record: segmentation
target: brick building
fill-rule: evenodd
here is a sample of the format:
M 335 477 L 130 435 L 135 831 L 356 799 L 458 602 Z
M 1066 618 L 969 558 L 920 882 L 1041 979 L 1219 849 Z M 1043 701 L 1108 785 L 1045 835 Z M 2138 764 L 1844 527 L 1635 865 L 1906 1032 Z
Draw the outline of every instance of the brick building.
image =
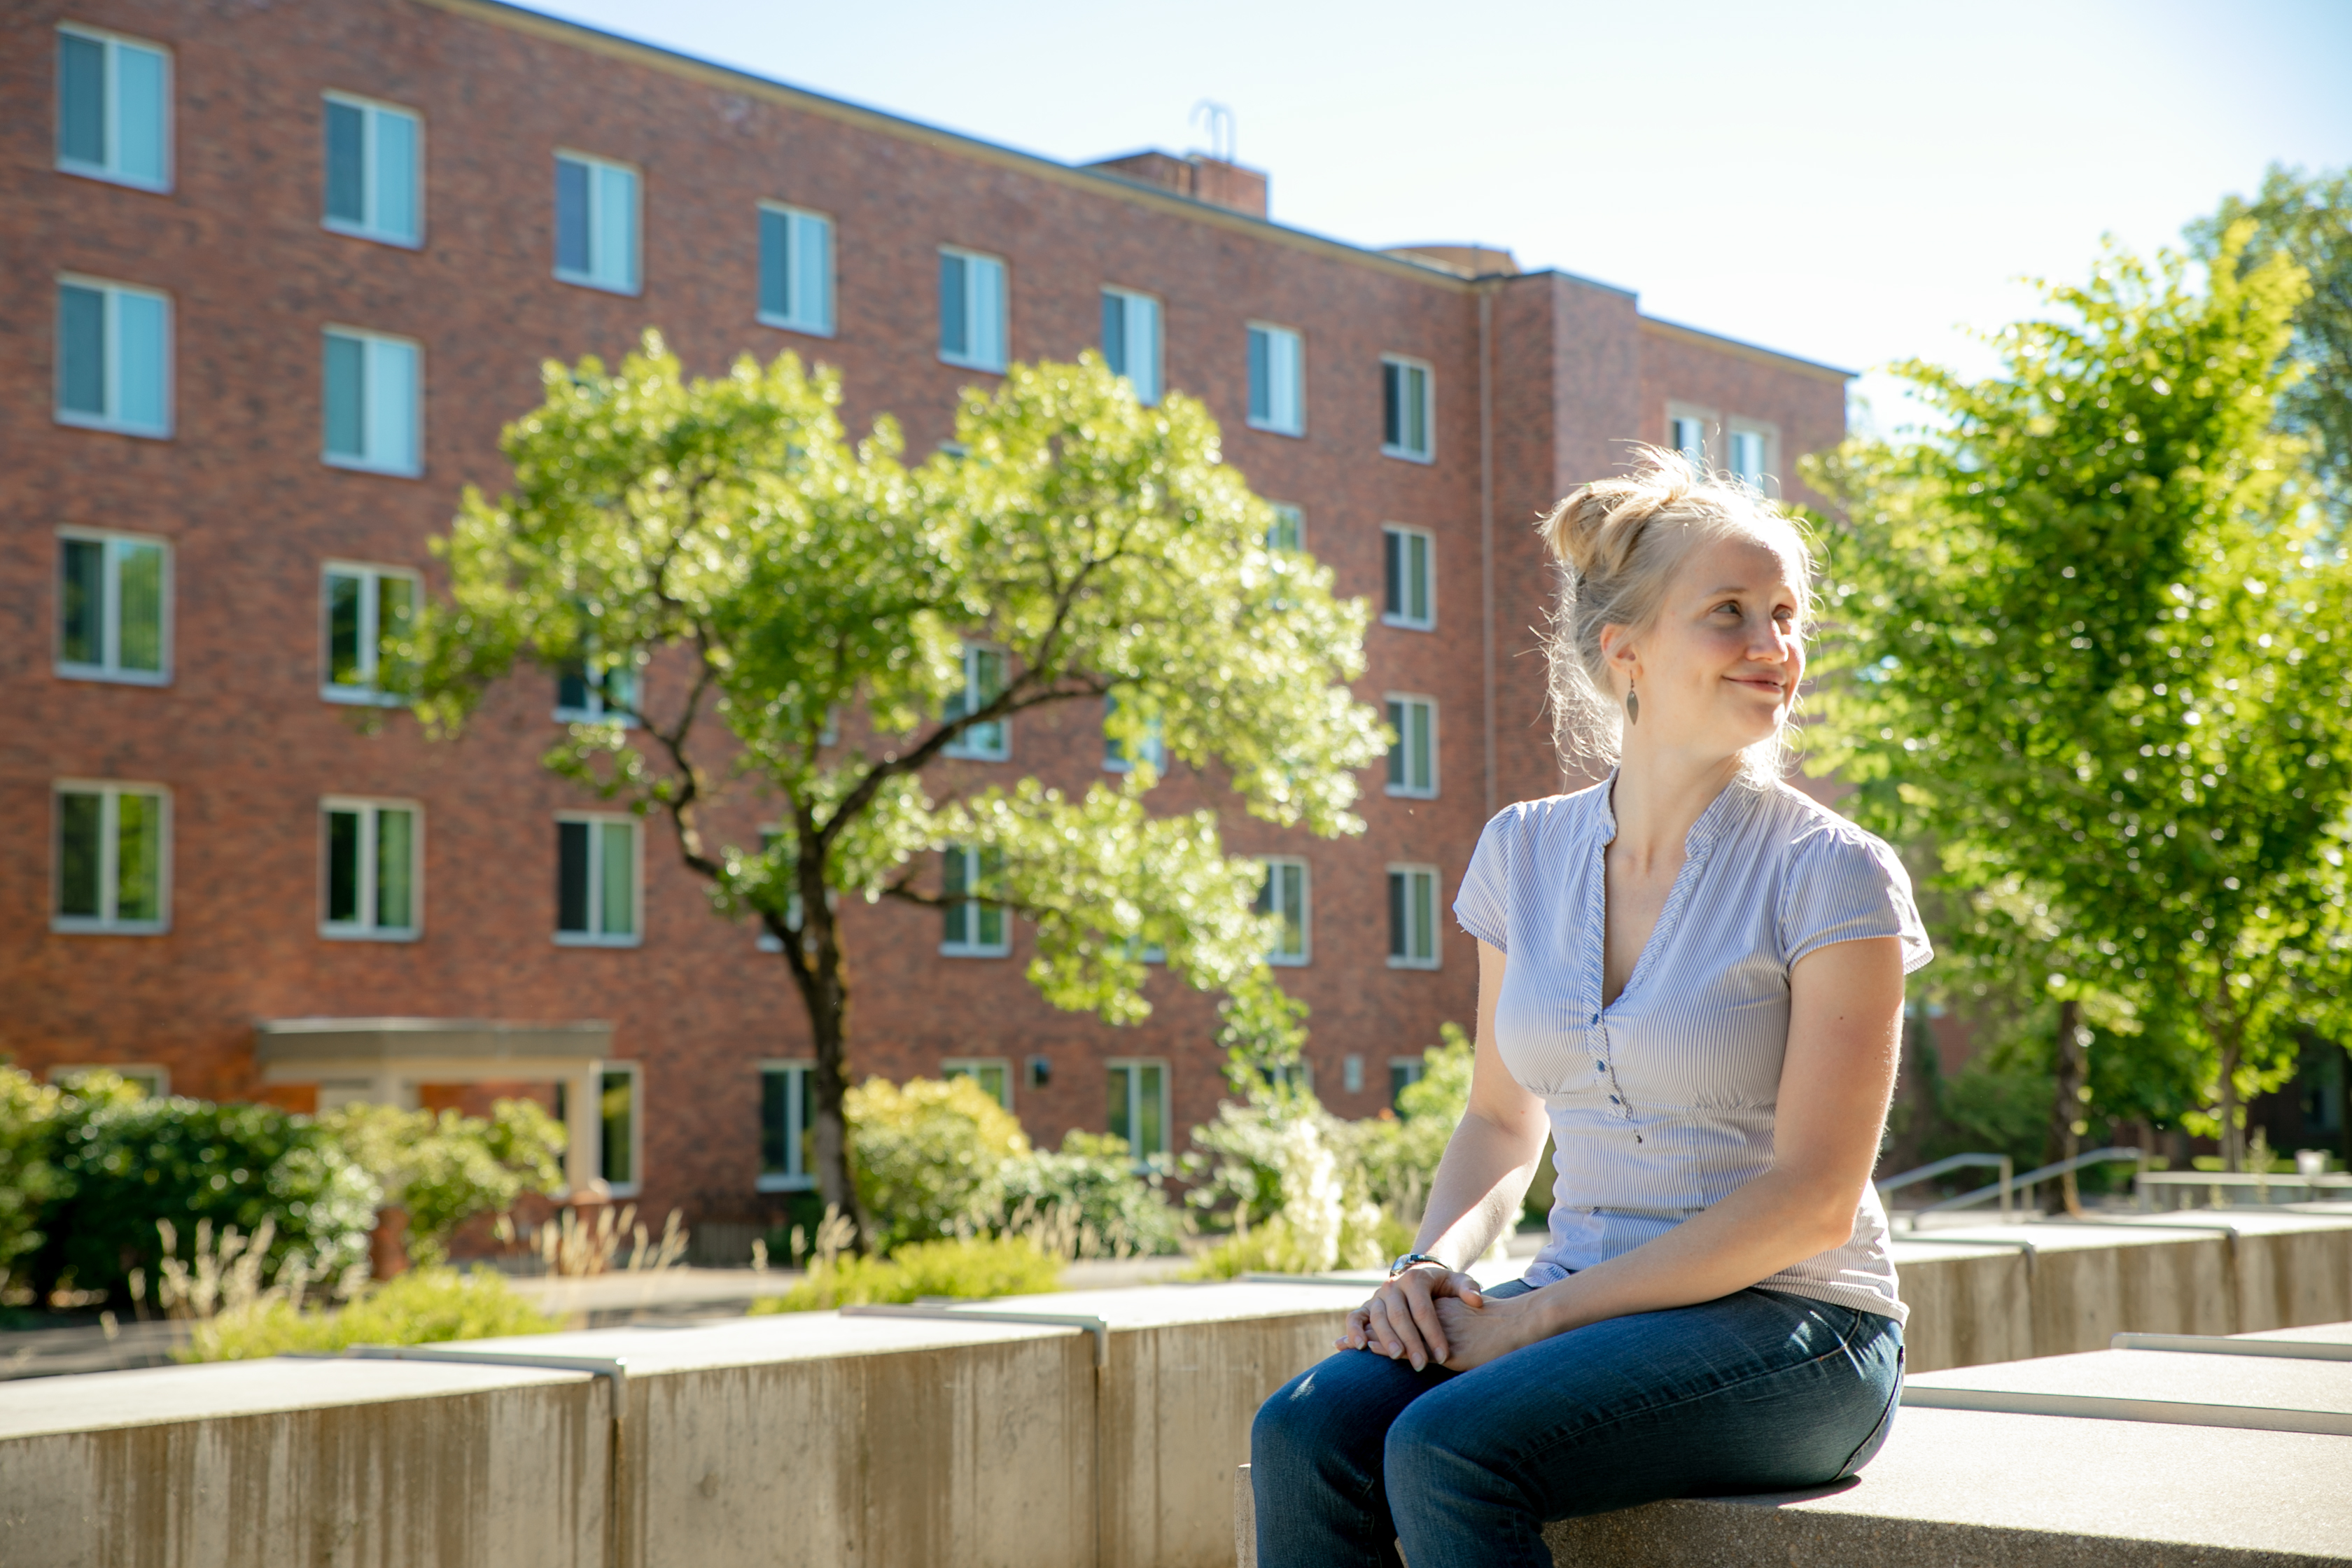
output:
M 496 1081 L 568 1086 L 591 1171 L 703 1220 L 748 1220 L 797 1178 L 761 1128 L 794 1114 L 807 1047 L 796 994 L 749 928 L 719 921 L 660 833 L 603 823 L 538 758 L 594 692 L 531 674 L 505 683 L 461 742 L 435 744 L 369 701 L 374 630 L 437 577 L 428 548 L 465 484 L 500 488 L 499 425 L 534 404 L 542 359 L 619 354 L 656 324 L 696 373 L 790 349 L 845 373 L 850 427 L 894 413 L 918 454 L 947 437 L 957 392 L 1004 363 L 1108 347 L 1130 375 L 1204 398 L 1255 489 L 1294 509 L 1301 542 L 1378 605 L 1360 697 L 1400 704 L 1413 756 L 1365 780 L 1363 837 L 1328 843 L 1231 817 L 1234 847 L 1296 864 L 1276 885 L 1306 910 L 1286 984 L 1310 1005 L 1315 1085 L 1339 1113 L 1367 1115 L 1389 1100 L 1391 1068 L 1473 1014 L 1475 952 L 1449 919 L 1417 920 L 1419 895 L 1442 910 L 1491 811 L 1559 788 L 1535 648 L 1550 576 L 1528 523 L 1558 495 L 1619 463 L 1628 438 L 1680 446 L 1794 494 L 1793 459 L 1843 436 L 1844 373 L 1643 317 L 1632 293 L 1465 247 L 1361 249 L 1266 221 L 1264 174 L 1159 153 L 1070 168 L 483 0 L 26 0 L 0 24 L 0 661 L 18 710 L 0 767 L 0 1051 L 37 1073 L 101 1062 L 137 1068 L 176 1092 L 310 1105 L 371 1094 L 446 1103 Z M 1047 1009 L 1023 980 L 1024 936 L 943 944 L 937 914 L 892 905 L 849 912 L 856 1070 L 901 1078 L 977 1063 L 1037 1138 L 1118 1122 L 1172 1140 L 1212 1114 L 1222 1088 L 1210 1001 L 1156 977 L 1154 1018 L 1128 1031 Z M 1105 762 L 1092 715 L 1020 721 L 1003 761 L 958 764 L 1080 787 Z

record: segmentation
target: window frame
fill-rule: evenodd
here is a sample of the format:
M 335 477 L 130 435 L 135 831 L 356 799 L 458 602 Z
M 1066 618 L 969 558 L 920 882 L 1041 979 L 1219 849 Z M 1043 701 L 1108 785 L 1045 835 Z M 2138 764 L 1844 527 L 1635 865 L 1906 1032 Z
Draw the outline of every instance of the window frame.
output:
M 1384 791 L 1391 798 L 1433 799 L 1440 795 L 1440 705 L 1435 698 L 1423 693 L 1391 691 L 1383 694 L 1384 706 L 1405 705 L 1407 723 L 1398 724 L 1399 740 L 1391 753 L 1406 749 L 1406 764 L 1402 783 L 1384 778 Z M 1425 786 L 1416 786 L 1411 779 L 1409 711 L 1413 705 L 1423 706 L 1427 711 L 1427 778 Z
M 1383 421 L 1381 451 L 1383 456 L 1426 465 L 1434 462 L 1435 419 L 1433 367 L 1429 362 L 1401 354 L 1384 353 L 1380 357 L 1382 368 Z M 1410 386 L 1410 378 L 1417 372 L 1422 394 L 1421 417 L 1423 444 L 1416 449 L 1409 441 L 1390 442 L 1387 428 L 1387 397 L 1391 370 L 1398 374 L 1400 387 Z M 1412 412 L 1400 398 L 1399 421 L 1402 433 L 1410 434 Z
M 1276 522 L 1267 532 L 1265 544 L 1270 552 L 1307 552 L 1305 515 L 1303 508 L 1292 503 L 1269 501 L 1269 505 L 1276 514 Z M 1288 542 L 1284 542 L 1277 537 L 1286 525 L 1292 536 Z
M 169 934 L 171 929 L 175 817 L 172 790 L 165 784 L 143 781 L 62 778 L 51 782 L 49 930 L 59 934 L 157 936 Z M 62 798 L 68 795 L 97 795 L 100 797 L 99 889 L 102 910 L 118 904 L 120 890 L 120 796 L 127 793 L 151 796 L 159 802 L 156 892 L 157 915 L 153 921 L 123 921 L 118 914 L 67 915 L 60 910 L 64 868 Z
M 1678 401 L 1669 401 L 1667 407 L 1666 439 L 1669 449 L 1682 453 L 1704 474 L 1714 468 L 1722 439 L 1720 420 L 1715 410 Z M 1679 426 L 1685 423 L 1696 423 L 1699 444 L 1696 453 L 1682 444 L 1683 434 Z
M 941 748 L 940 756 L 965 761 L 1000 763 L 1011 761 L 1011 715 L 964 730 L 956 739 Z M 977 683 L 977 660 L 992 654 L 1000 661 L 1000 681 L 1003 678 L 1008 661 L 1006 650 L 992 644 L 974 642 L 961 645 L 964 683 L 954 700 L 959 706 L 958 712 L 950 718 L 961 717 L 961 706 Z M 993 728 L 998 740 L 992 749 L 971 740 L 978 730 Z
M 642 1192 L 645 1181 L 644 1160 L 646 1111 L 644 1066 L 639 1061 L 604 1059 L 597 1063 L 598 1104 L 594 1112 L 598 1120 L 599 1142 L 598 1180 L 604 1184 L 609 1196 L 616 1198 L 635 1197 Z M 612 1140 L 604 1136 L 603 1096 L 610 1090 L 606 1079 L 622 1076 L 629 1079 L 630 1106 L 628 1158 L 631 1180 L 614 1183 L 604 1173 L 612 1152 Z
M 997 1100 L 1003 1109 L 1010 1112 L 1014 1110 L 1014 1073 L 1012 1059 L 1001 1057 L 953 1057 L 940 1058 L 940 1070 L 942 1080 L 961 1076 L 970 1077 L 981 1083 L 980 1073 L 984 1069 L 994 1069 L 1002 1074 L 1002 1089 Z M 981 1082 L 984 1093 L 986 1085 Z
M 383 578 L 400 578 L 411 583 L 411 616 L 424 605 L 424 584 L 421 572 L 410 568 L 329 558 L 321 563 L 320 575 L 320 692 L 323 700 L 352 706 L 404 707 L 404 699 L 382 689 L 379 681 L 382 667 L 381 595 L 376 585 Z M 368 679 L 364 686 L 340 686 L 331 679 L 334 667 L 331 580 L 338 575 L 358 578 L 363 584 L 360 598 L 361 621 L 360 651 Z
M 559 894 L 553 941 L 558 947 L 629 949 L 644 945 L 646 885 L 643 822 L 635 816 L 624 813 L 560 810 L 554 814 L 554 823 L 583 823 L 595 828 L 613 824 L 625 825 L 630 831 L 633 879 L 632 899 L 632 931 L 623 936 L 594 930 L 573 931 L 561 928 L 562 841 L 560 825 L 557 842 Z M 591 921 L 600 921 L 604 906 L 602 836 L 600 831 L 591 833 L 585 901 Z
M 173 294 L 165 290 L 76 272 L 59 272 L 54 277 L 58 291 L 57 309 L 52 317 L 54 374 L 52 420 L 58 425 L 155 440 L 171 440 L 175 434 L 176 410 L 175 386 L 176 337 Z M 160 377 L 162 413 L 160 423 L 151 426 L 132 422 L 117 413 L 90 414 L 65 406 L 66 355 L 62 326 L 64 289 L 69 287 L 100 293 L 102 299 L 101 347 L 105 377 L 102 402 L 120 408 L 122 379 L 119 299 L 127 294 L 158 300 L 163 308 Z
M 797 226 L 805 219 L 824 225 L 826 239 L 824 270 L 824 308 L 822 319 L 800 313 L 773 314 L 765 308 L 764 295 L 766 259 L 764 221 L 761 224 L 759 254 L 760 283 L 754 314 L 759 324 L 803 335 L 831 339 L 837 334 L 838 268 L 837 221 L 833 215 L 776 200 L 760 199 L 755 207 L 762 218 L 771 212 L 783 217 L 794 237 L 787 244 L 797 243 Z M 786 283 L 796 310 L 800 303 L 794 285 L 798 275 L 789 260 L 794 251 L 787 250 Z
M 1271 343 L 1286 339 L 1295 346 L 1291 389 L 1294 420 L 1290 425 L 1281 422 L 1275 393 L 1280 383 L 1270 347 L 1267 358 L 1266 391 L 1267 415 L 1262 420 L 1255 411 L 1256 402 L 1255 378 L 1244 366 L 1250 384 L 1246 388 L 1245 424 L 1253 430 L 1302 439 L 1307 436 L 1307 375 L 1302 330 L 1255 319 L 1244 322 L 1246 346 L 1247 335 L 1264 334 Z
M 552 150 L 557 164 L 568 161 L 583 166 L 591 173 L 587 185 L 590 267 L 587 271 L 574 271 L 562 266 L 562 237 L 555 205 L 561 196 L 551 191 L 551 234 L 554 254 L 552 276 L 560 282 L 623 297 L 635 298 L 643 293 L 645 269 L 646 180 L 641 165 L 563 146 Z M 596 172 L 606 168 L 628 174 L 634 183 L 630 233 L 631 254 L 626 286 L 612 282 L 598 275 L 597 237 L 604 228 L 599 219 L 603 198 Z
M 638 727 L 640 721 L 635 711 L 605 707 L 604 688 L 617 673 L 635 684 L 634 703 L 642 708 L 646 668 L 630 657 L 625 668 L 619 662 L 609 665 L 594 683 L 584 679 L 591 659 L 583 659 L 583 685 L 592 705 L 584 707 L 567 707 L 562 700 L 562 684 L 567 673 L 561 666 L 556 670 L 556 699 L 551 709 L 551 721 L 560 724 L 610 725 L 625 730 Z
M 1265 962 L 1272 967 L 1308 968 L 1313 963 L 1313 901 L 1311 868 L 1305 857 L 1269 855 L 1256 857 L 1266 871 L 1261 884 L 1261 896 L 1275 886 L 1276 870 L 1296 870 L 1299 886 L 1299 949 L 1296 955 L 1284 953 L 1278 945 L 1265 953 Z M 1280 916 L 1278 893 L 1266 912 Z
M 1131 1132 L 1139 1121 L 1143 1100 L 1140 1069 L 1156 1068 L 1159 1072 L 1159 1103 L 1161 1148 L 1150 1151 L 1139 1149 L 1132 1135 L 1127 1138 L 1132 1168 L 1140 1171 L 1165 1161 L 1172 1152 L 1172 1074 L 1169 1060 L 1163 1058 L 1114 1057 L 1103 1061 L 1107 1074 L 1124 1071 L 1128 1074 L 1127 1119 Z M 1116 1134 L 1117 1129 L 1109 1126 L 1107 1113 L 1107 1131 Z
M 1403 1089 L 1420 1081 L 1426 1074 L 1426 1060 L 1421 1056 L 1411 1057 L 1392 1056 L 1386 1060 L 1390 1077 L 1390 1106 L 1392 1111 L 1396 1110 Z
M 1424 863 L 1391 862 L 1386 868 L 1391 895 L 1391 945 L 1386 966 L 1391 969 L 1434 971 L 1442 966 L 1441 915 L 1437 907 L 1440 884 L 1438 867 Z M 1426 878 L 1429 894 L 1428 922 L 1424 932 L 1428 952 L 1426 959 L 1412 955 L 1412 881 L 1416 878 Z M 1406 952 L 1396 952 L 1395 906 L 1392 896 L 1396 878 L 1406 877 Z
M 319 935 L 324 940 L 347 942 L 412 942 L 421 940 L 425 930 L 425 809 L 421 802 L 404 798 L 330 795 L 320 798 Z M 383 927 L 374 921 L 381 813 L 386 809 L 406 811 L 412 816 L 409 879 L 412 922 L 406 927 Z M 331 865 L 329 816 L 337 811 L 362 813 L 362 826 L 360 852 L 358 902 L 364 918 L 355 922 L 336 922 L 330 916 Z
M 1727 420 L 1725 437 L 1726 466 L 1734 478 L 1751 484 L 1759 494 L 1777 500 L 1781 490 L 1776 472 L 1779 443 L 1779 429 L 1770 423 L 1735 416 Z M 1737 468 L 1738 448 L 1743 440 L 1753 440 L 1759 444 L 1759 455 L 1756 476 L 1751 480 Z
M 320 462 L 330 468 L 383 476 L 415 479 L 425 476 L 425 345 L 419 341 L 393 333 L 331 322 L 320 328 Z M 359 415 L 362 443 L 368 441 L 370 426 L 368 399 L 374 381 L 374 363 L 381 345 L 403 346 L 411 352 L 409 431 L 413 451 L 408 466 L 337 453 L 328 446 L 331 421 L 329 409 L 330 384 L 325 362 L 326 343 L 337 338 L 360 344 L 362 352 L 361 387 L 363 402 Z
M 1342 1093 L 1358 1094 L 1363 1092 L 1363 1075 L 1364 1058 L 1360 1053 L 1350 1053 L 1343 1056 L 1341 1060 Z
M 936 248 L 939 258 L 958 258 L 965 263 L 963 308 L 966 329 L 966 351 L 950 353 L 945 341 L 946 320 L 943 314 L 938 324 L 938 357 L 942 363 L 999 375 L 1005 372 L 1010 359 L 1010 267 L 1005 258 L 963 247 L 942 244 Z M 977 261 L 996 268 L 996 356 L 992 362 L 972 352 L 978 317 L 974 308 L 977 274 L 971 264 Z
M 58 63 L 52 71 L 55 148 L 52 165 L 58 172 L 154 194 L 170 194 L 175 186 L 176 52 L 169 45 L 110 29 L 63 20 L 54 25 L 57 35 L 78 37 L 101 45 L 105 51 L 101 68 L 107 98 L 100 128 L 110 153 L 119 164 L 119 50 L 125 45 L 158 55 L 162 62 L 160 121 L 162 175 L 155 181 L 131 175 L 105 163 L 90 164 L 67 156 L 62 149 L 65 104 L 60 54 L 52 57 Z
M 1106 284 L 1099 290 L 1104 304 L 1118 300 L 1121 321 L 1121 359 L 1132 363 L 1131 334 L 1135 324 L 1136 304 L 1149 306 L 1150 323 L 1150 384 L 1148 391 L 1129 368 L 1110 367 L 1133 388 L 1139 405 L 1150 407 L 1159 405 L 1166 391 L 1164 351 L 1164 300 L 1149 291 Z M 1109 359 L 1109 344 L 1106 341 L 1101 347 L 1108 365 Z
M 813 1058 L 769 1058 L 759 1061 L 761 1128 L 762 1168 L 755 1178 L 754 1190 L 760 1193 L 782 1193 L 812 1191 L 816 1187 L 816 1175 L 809 1168 L 796 1134 L 813 1126 L 813 1079 L 817 1063 Z M 782 1077 L 785 1083 L 785 1169 L 780 1173 L 765 1170 L 766 1110 L 766 1080 L 772 1074 Z
M 1104 772 L 1122 775 L 1131 774 L 1139 760 L 1150 763 L 1156 776 L 1164 779 L 1169 771 L 1163 725 L 1158 714 L 1147 721 L 1147 732 L 1140 745 L 1141 757 L 1129 755 L 1108 732 L 1108 721 L 1118 707 L 1116 693 L 1106 693 L 1104 700 L 1105 744 L 1101 766 Z
M 410 107 L 330 88 L 321 91 L 321 227 L 332 233 L 399 248 L 425 249 L 426 231 L 425 168 L 425 122 L 422 112 Z M 358 110 L 362 113 L 362 211 L 381 205 L 374 153 L 377 143 L 377 119 L 383 115 L 396 115 L 410 121 L 414 134 L 414 163 L 411 177 L 415 204 L 413 237 L 369 224 L 336 218 L 327 212 L 329 173 L 325 166 L 325 105 L 332 103 Z
M 173 541 L 163 537 L 65 523 L 53 531 L 58 544 L 58 571 L 53 574 L 54 604 L 53 671 L 58 678 L 162 688 L 173 682 L 175 552 Z M 121 594 L 118 544 L 152 545 L 161 551 L 160 619 L 158 633 L 161 659 L 157 671 L 127 669 L 121 667 L 121 621 L 120 609 Z M 64 652 L 63 544 L 68 541 L 100 545 L 104 552 L 105 575 L 103 599 L 105 659 L 97 665 L 68 660 Z
M 971 940 L 948 940 L 943 930 L 939 950 L 940 956 L 963 959 L 990 959 L 1010 957 L 1012 950 L 1012 912 L 1008 905 L 993 903 L 1000 915 L 1000 939 L 992 944 L 977 940 L 978 910 L 991 905 L 992 901 L 967 895 L 948 905 L 974 911 L 966 917 Z M 976 846 L 954 845 L 942 848 L 942 898 L 946 898 L 945 857 L 962 856 L 964 886 L 968 890 L 985 870 L 981 860 L 985 852 Z
M 1435 576 L 1435 537 L 1433 531 L 1413 525 L 1383 524 L 1383 584 L 1381 625 L 1396 628 L 1427 632 L 1435 630 L 1438 617 Z M 1397 574 L 1401 603 L 1409 606 L 1412 594 L 1410 577 L 1411 543 L 1417 540 L 1422 546 L 1423 573 L 1422 586 L 1427 611 L 1425 617 L 1414 618 L 1407 609 L 1391 610 L 1388 606 L 1388 565 L 1392 550 L 1400 564 Z

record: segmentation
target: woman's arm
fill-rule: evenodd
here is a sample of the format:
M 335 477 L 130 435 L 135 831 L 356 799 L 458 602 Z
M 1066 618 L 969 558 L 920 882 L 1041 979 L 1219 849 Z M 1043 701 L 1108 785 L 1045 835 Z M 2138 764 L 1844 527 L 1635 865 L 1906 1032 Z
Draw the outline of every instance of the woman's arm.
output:
M 1445 1260 L 1445 1268 L 1423 1263 L 1386 1283 L 1371 1300 L 1350 1315 L 1341 1348 L 1370 1348 L 1411 1360 L 1417 1370 L 1431 1361 L 1444 1362 L 1450 1349 L 1436 1314 L 1433 1296 L 1476 1294 L 1475 1281 L 1460 1268 L 1485 1253 L 1511 1224 L 1543 1149 L 1549 1125 L 1540 1100 L 1516 1081 L 1503 1063 L 1495 1039 L 1494 1018 L 1507 961 L 1504 952 L 1480 941 L 1479 995 L 1472 1084 L 1464 1117 L 1449 1141 L 1433 1180 L 1413 1251 Z
M 1904 983 L 1899 939 L 1889 937 L 1836 942 L 1804 956 L 1791 971 L 1790 1037 L 1777 1101 L 1773 1163 L 1768 1171 L 1706 1210 L 1637 1248 L 1513 1300 L 1444 1303 L 1445 1342 L 1453 1352 L 1443 1364 L 1464 1371 L 1526 1344 L 1609 1318 L 1686 1305 L 1727 1296 L 1850 1239 L 1858 1205 L 1874 1163 L 1896 1071 Z

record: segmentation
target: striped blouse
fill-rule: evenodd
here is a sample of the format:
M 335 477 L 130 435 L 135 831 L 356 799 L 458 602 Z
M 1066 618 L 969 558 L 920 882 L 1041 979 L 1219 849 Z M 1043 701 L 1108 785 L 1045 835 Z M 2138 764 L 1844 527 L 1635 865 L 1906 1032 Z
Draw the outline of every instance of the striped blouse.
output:
M 1496 1010 L 1496 1043 L 1513 1078 L 1545 1100 L 1558 1152 L 1549 1239 L 1525 1276 L 1537 1287 L 1635 1247 L 1723 1199 L 1771 1165 L 1778 1088 L 1789 1034 L 1790 967 L 1818 947 L 1856 939 L 1898 936 L 1906 973 L 1932 957 L 1905 869 L 1885 842 L 1782 784 L 1728 785 L 1687 833 L 1685 862 L 1622 994 L 1602 1006 L 1606 847 L 1615 837 L 1611 779 L 1580 793 L 1515 804 L 1493 817 L 1480 838 L 1454 909 L 1463 928 L 1511 957 Z M 1902 1319 L 1885 1214 L 1874 1189 L 1865 1186 L 1849 1240 L 1759 1282 L 1760 1286 Z

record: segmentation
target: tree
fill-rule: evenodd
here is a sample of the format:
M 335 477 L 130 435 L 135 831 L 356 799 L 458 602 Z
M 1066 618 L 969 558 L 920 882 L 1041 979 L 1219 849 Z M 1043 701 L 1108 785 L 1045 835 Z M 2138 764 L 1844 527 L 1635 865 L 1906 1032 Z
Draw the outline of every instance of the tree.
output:
M 1899 446 L 1853 442 L 1813 472 L 1844 513 L 1832 538 L 1834 616 L 1847 630 L 1826 706 L 1827 763 L 1860 783 L 1860 815 L 1887 835 L 1933 844 L 1944 885 L 1973 916 L 1956 922 L 1961 941 L 2034 951 L 2058 1008 L 2056 1122 L 2069 1152 L 2086 1122 L 2084 1005 L 2128 1013 L 2113 1048 L 2200 1052 L 2214 1126 L 2232 1170 L 2241 1159 L 2242 1100 L 2291 1072 L 2296 1031 L 2336 1009 L 2347 975 L 2344 853 L 2352 781 L 2352 579 L 2321 551 L 2304 442 L 2273 427 L 2278 399 L 2294 374 L 2284 356 L 2303 278 L 2285 257 L 2242 267 L 2251 225 L 2225 233 L 2201 293 L 2177 255 L 2150 267 L 2112 251 L 2084 287 L 2045 289 L 2067 319 L 2020 322 L 1994 337 L 2003 374 L 1976 384 L 1917 363 L 1901 368 L 1948 423 L 1941 435 Z
M 1147 812 L 1160 755 L 1222 776 L 1255 816 L 1326 836 L 1357 832 L 1355 773 L 1381 755 L 1384 726 L 1345 686 L 1362 668 L 1363 605 L 1333 597 L 1329 573 L 1305 554 L 1267 547 L 1273 512 L 1221 458 L 1217 427 L 1199 403 L 1178 394 L 1148 409 L 1098 361 L 1013 367 L 994 395 L 964 394 L 953 446 L 910 468 L 889 420 L 854 447 L 842 433 L 839 377 L 786 356 L 691 383 L 653 333 L 622 366 L 546 367 L 544 402 L 504 433 L 516 488 L 496 503 L 469 489 L 445 545 L 451 589 L 399 650 L 425 723 L 446 733 L 518 659 L 584 672 L 633 725 L 576 725 L 547 761 L 560 774 L 671 827 L 679 856 L 723 914 L 761 921 L 803 999 L 816 1054 L 814 1142 L 820 1194 L 863 1229 L 842 1117 L 852 992 L 835 895 L 908 900 L 960 921 L 1027 920 L 1034 934 L 1029 977 L 1051 1004 L 1129 1025 L 1148 1016 L 1143 953 L 1156 949 L 1194 987 L 1225 990 L 1244 1025 L 1291 1022 L 1265 963 L 1271 922 L 1253 911 L 1260 868 L 1223 851 L 1215 811 Z M 1109 739 L 1139 760 L 1122 782 L 1071 795 L 1034 776 L 1003 786 L 957 753 L 992 755 L 1016 718 L 1071 703 L 1102 713 Z M 782 823 L 766 844 L 723 843 L 715 816 L 729 778 L 748 775 Z

